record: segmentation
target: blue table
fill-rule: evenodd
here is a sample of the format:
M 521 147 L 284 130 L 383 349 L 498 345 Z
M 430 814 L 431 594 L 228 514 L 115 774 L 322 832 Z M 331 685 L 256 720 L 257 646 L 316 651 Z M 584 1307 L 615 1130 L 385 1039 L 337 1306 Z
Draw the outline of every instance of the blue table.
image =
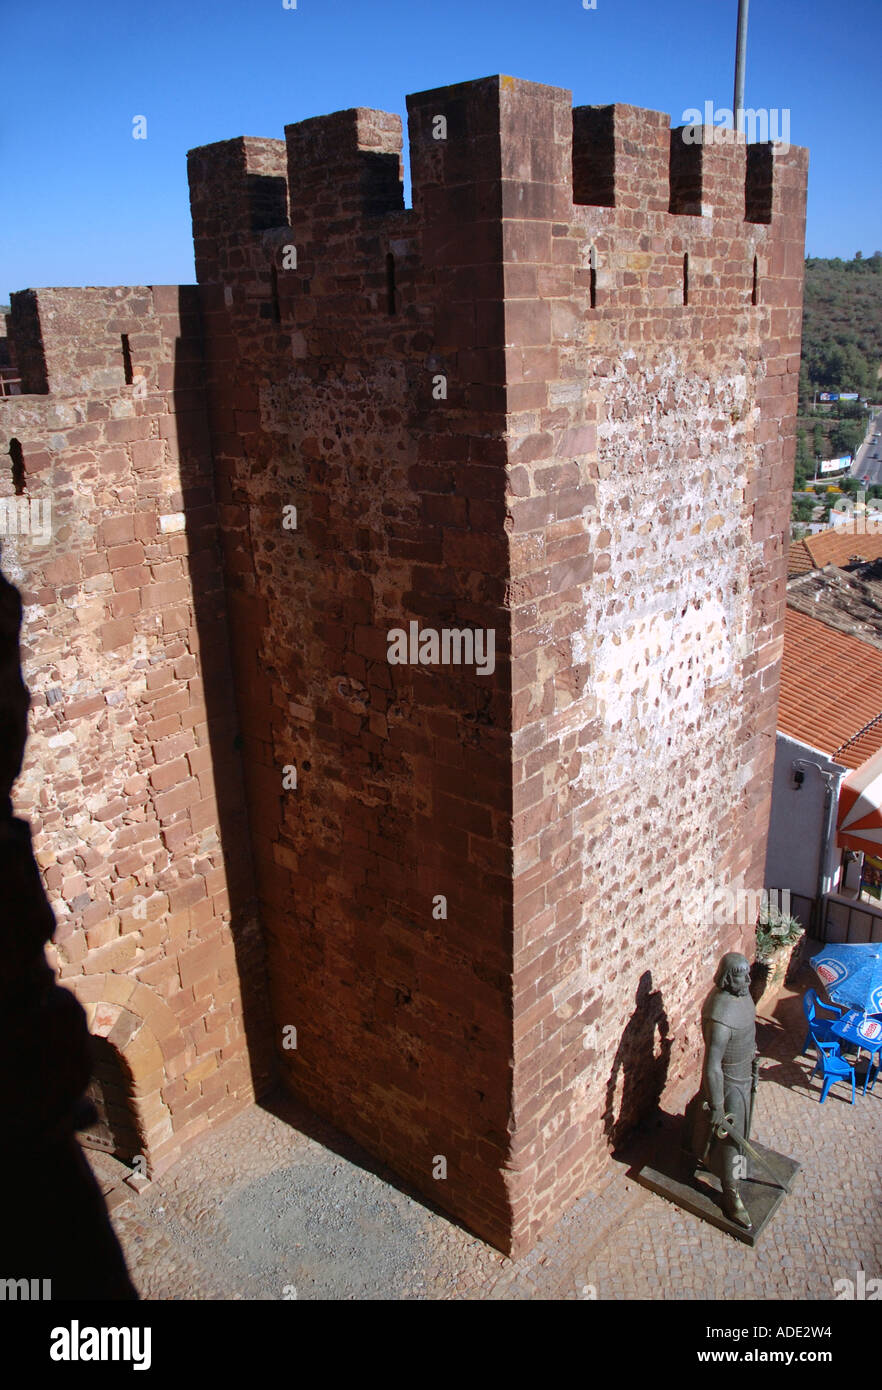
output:
M 876 1015 L 866 1014 L 860 1009 L 850 1009 L 838 1019 L 831 1022 L 830 1029 L 831 1033 L 848 1044 L 867 1051 L 869 1055 L 863 1086 L 862 1094 L 866 1094 L 867 1084 L 874 1069 L 873 1064 L 873 1056 L 882 1052 L 882 1018 Z M 878 1056 L 876 1065 L 878 1069 Z

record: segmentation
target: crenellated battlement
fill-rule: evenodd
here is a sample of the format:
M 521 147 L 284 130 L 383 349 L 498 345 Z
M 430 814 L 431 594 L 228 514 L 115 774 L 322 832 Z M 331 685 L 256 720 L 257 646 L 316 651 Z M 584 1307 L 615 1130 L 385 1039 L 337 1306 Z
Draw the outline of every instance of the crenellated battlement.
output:
M 287 219 L 287 191 L 284 141 L 241 137 L 190 150 L 187 157 L 197 279 L 201 284 L 218 280 L 221 266 L 226 267 L 225 254 L 243 239 L 272 226 L 282 225 Z
M 805 170 L 805 152 L 772 143 L 747 147 L 743 136 L 714 127 L 671 127 L 667 114 L 622 104 L 573 108 L 569 91 L 498 76 L 410 95 L 407 99 L 413 210 L 430 242 L 431 225 L 454 201 L 461 219 L 473 225 L 505 217 L 570 219 L 574 208 L 595 207 L 613 210 L 606 227 L 632 228 L 634 213 L 726 219 L 769 225 L 787 213 L 788 170 Z M 192 151 L 189 158 L 197 258 L 204 262 L 208 243 L 246 238 L 269 227 L 290 224 L 301 236 L 328 235 L 330 252 L 347 219 L 372 219 L 402 212 L 401 126 L 397 115 L 358 107 L 286 126 L 286 158 L 279 142 L 241 138 Z M 281 183 L 287 177 L 287 212 Z
M 59 398 L 115 393 L 135 400 L 182 383 L 187 364 L 201 363 L 201 315 L 198 289 L 194 286 L 117 286 L 78 288 L 43 288 L 12 293 L 9 317 L 9 339 L 20 371 L 23 395 L 49 395 Z
M 346 213 L 371 217 L 403 209 L 402 135 L 400 117 L 383 112 L 358 108 L 285 126 L 290 219 L 293 226 L 301 226 L 306 222 L 317 228 Z
M 400 327 L 414 330 L 432 320 L 434 343 L 491 349 L 487 326 L 501 298 L 521 299 L 520 285 L 550 302 L 583 289 L 588 308 L 601 318 L 659 316 L 682 307 L 699 314 L 755 308 L 773 266 L 791 260 L 803 232 L 798 208 L 806 174 L 806 151 L 771 143 L 747 146 L 743 136 L 709 127 L 672 127 L 666 114 L 621 103 L 573 108 L 569 91 L 496 76 L 410 95 L 407 100 L 413 209 L 402 207 L 401 121 L 389 113 L 357 108 L 286 126 L 286 142 L 244 139 L 204 147 L 189 156 L 197 274 L 203 286 L 224 285 L 223 309 L 233 312 L 238 336 L 249 319 L 264 319 L 293 335 L 293 355 L 307 358 L 349 353 L 353 342 L 343 323 L 352 320 L 379 345 L 388 335 L 384 305 Z M 680 334 L 670 325 L 652 330 L 655 338 Z M 418 351 L 396 336 L 396 353 Z

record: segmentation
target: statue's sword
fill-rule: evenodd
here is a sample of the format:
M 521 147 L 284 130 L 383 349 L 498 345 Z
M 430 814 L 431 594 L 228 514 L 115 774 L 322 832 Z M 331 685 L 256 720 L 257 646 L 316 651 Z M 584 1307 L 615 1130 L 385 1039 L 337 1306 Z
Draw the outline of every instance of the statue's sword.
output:
M 751 1071 L 751 1087 L 749 1107 L 745 1137 L 746 1139 L 750 1137 L 752 1131 L 753 1117 L 758 1086 L 760 1057 L 758 1052 L 755 1052 L 752 1062 Z
M 726 1115 L 716 1128 L 718 1138 L 730 1137 L 739 1149 L 762 1167 L 775 1184 L 784 1191 L 789 1193 L 791 1189 L 788 1182 L 782 1182 L 781 1178 L 763 1157 L 756 1150 L 734 1125 L 734 1117 Z M 703 1108 L 709 1111 L 711 1107 L 705 1102 Z

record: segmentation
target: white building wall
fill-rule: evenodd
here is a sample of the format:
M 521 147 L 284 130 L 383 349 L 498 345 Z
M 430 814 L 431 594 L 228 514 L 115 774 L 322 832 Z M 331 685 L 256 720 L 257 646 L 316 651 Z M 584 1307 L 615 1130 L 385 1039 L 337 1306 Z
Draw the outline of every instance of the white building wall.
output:
M 779 732 L 777 736 L 770 823 L 764 884 L 770 888 L 790 889 L 791 894 L 814 899 L 817 893 L 819 860 L 824 836 L 825 796 L 827 781 L 821 771 L 832 774 L 834 806 L 830 833 L 823 845 L 824 871 L 823 893 L 831 891 L 840 858 L 835 839 L 839 789 L 847 770 L 826 755 L 808 745 Z M 805 774 L 801 786 L 796 786 L 795 775 L 798 768 Z

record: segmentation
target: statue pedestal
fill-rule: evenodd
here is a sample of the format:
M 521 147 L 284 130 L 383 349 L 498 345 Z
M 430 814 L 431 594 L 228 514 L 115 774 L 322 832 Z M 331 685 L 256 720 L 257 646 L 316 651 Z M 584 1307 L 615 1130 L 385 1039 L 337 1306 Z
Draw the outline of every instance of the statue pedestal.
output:
M 714 1175 L 691 1164 L 681 1149 L 682 1117 L 665 1116 L 663 1125 L 655 1132 L 652 1159 L 633 1168 L 628 1175 L 643 1186 L 753 1248 L 788 1192 L 775 1185 L 773 1177 L 751 1158 L 747 1158 L 747 1177 L 739 1182 L 739 1193 L 753 1223 L 749 1230 L 730 1220 L 723 1211 L 721 1203 L 721 1184 Z M 801 1165 L 794 1159 L 778 1154 L 752 1139 L 750 1144 L 780 1178 L 781 1182 L 790 1185 Z

